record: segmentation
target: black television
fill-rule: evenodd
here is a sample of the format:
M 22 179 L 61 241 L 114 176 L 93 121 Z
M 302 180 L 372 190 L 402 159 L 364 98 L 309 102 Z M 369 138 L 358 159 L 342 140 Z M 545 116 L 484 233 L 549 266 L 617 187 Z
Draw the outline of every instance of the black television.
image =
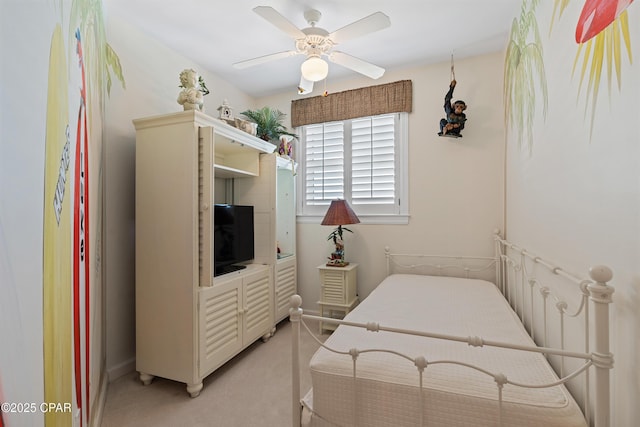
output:
M 214 204 L 214 277 L 241 269 L 247 266 L 239 264 L 254 259 L 254 206 L 222 204 Z

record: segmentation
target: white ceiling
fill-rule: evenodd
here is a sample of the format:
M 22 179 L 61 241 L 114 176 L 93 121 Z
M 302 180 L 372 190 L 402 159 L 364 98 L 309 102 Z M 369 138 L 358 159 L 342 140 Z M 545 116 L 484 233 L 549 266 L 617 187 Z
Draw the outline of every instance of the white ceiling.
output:
M 385 13 L 391 20 L 391 27 L 341 44 L 339 50 L 389 70 L 450 60 L 452 54 L 457 59 L 504 49 L 513 18 L 518 14 L 522 2 L 515 0 L 257 0 L 106 0 L 107 13 L 119 16 L 198 64 L 254 97 L 258 97 L 296 90 L 300 77 L 300 65 L 305 59 L 302 54 L 240 70 L 231 67 L 233 63 L 294 48 L 294 40 L 251 10 L 257 6 L 271 6 L 299 28 L 308 27 L 303 15 L 307 9 L 317 9 L 323 14 L 317 26 L 331 32 L 378 11 Z M 357 73 L 330 62 L 328 79 L 338 80 L 355 77 Z

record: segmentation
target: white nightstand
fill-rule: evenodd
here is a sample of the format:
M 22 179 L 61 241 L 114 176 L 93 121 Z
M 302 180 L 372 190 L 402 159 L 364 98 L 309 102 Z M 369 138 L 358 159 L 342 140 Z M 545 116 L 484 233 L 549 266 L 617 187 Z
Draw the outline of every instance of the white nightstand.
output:
M 328 317 L 341 319 L 353 309 L 358 304 L 357 289 L 357 270 L 358 264 L 351 263 L 344 267 L 335 267 L 323 265 L 318 266 L 320 276 L 321 288 L 321 295 L 318 303 L 320 310 L 320 315 Z M 321 335 L 324 330 L 335 330 L 336 325 L 332 324 L 324 324 L 320 322 L 319 329 Z

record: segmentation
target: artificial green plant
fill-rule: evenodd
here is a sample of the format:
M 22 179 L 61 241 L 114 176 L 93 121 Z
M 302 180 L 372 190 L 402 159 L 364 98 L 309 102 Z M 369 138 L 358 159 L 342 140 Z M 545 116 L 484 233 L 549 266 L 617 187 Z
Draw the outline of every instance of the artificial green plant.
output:
M 247 110 L 240 113 L 243 116 L 248 120 L 257 124 L 257 131 L 256 135 L 260 138 L 266 141 L 278 141 L 281 135 L 288 135 L 297 138 L 296 134 L 289 132 L 282 122 L 285 118 L 286 114 L 277 109 L 273 109 L 267 106 L 263 107 L 263 108 L 255 110 Z

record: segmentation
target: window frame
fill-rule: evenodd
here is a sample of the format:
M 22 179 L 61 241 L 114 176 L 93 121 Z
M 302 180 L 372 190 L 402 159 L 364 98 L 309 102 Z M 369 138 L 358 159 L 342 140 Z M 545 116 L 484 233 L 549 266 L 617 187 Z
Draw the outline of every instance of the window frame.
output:
M 391 213 L 378 211 L 373 207 L 362 205 L 353 205 L 351 198 L 351 188 L 345 188 L 345 198 L 356 213 L 363 224 L 408 224 L 409 216 L 408 166 L 409 136 L 408 130 L 409 124 L 409 114 L 405 112 L 398 113 L 391 113 L 394 117 L 394 167 L 397 211 Z M 306 205 L 306 152 L 305 148 L 306 134 L 306 126 L 301 126 L 295 129 L 300 138 L 296 157 L 298 160 L 297 185 L 297 222 L 302 223 L 320 223 L 324 216 L 329 205 Z M 344 153 L 351 152 L 351 134 L 346 138 L 346 129 L 351 129 L 351 119 L 339 121 L 344 124 L 345 130 Z M 345 187 L 351 183 L 352 170 L 350 155 L 348 161 L 345 158 L 345 172 L 350 175 L 344 178 Z M 365 118 L 361 117 L 352 120 Z M 390 114 L 380 114 L 384 116 Z

